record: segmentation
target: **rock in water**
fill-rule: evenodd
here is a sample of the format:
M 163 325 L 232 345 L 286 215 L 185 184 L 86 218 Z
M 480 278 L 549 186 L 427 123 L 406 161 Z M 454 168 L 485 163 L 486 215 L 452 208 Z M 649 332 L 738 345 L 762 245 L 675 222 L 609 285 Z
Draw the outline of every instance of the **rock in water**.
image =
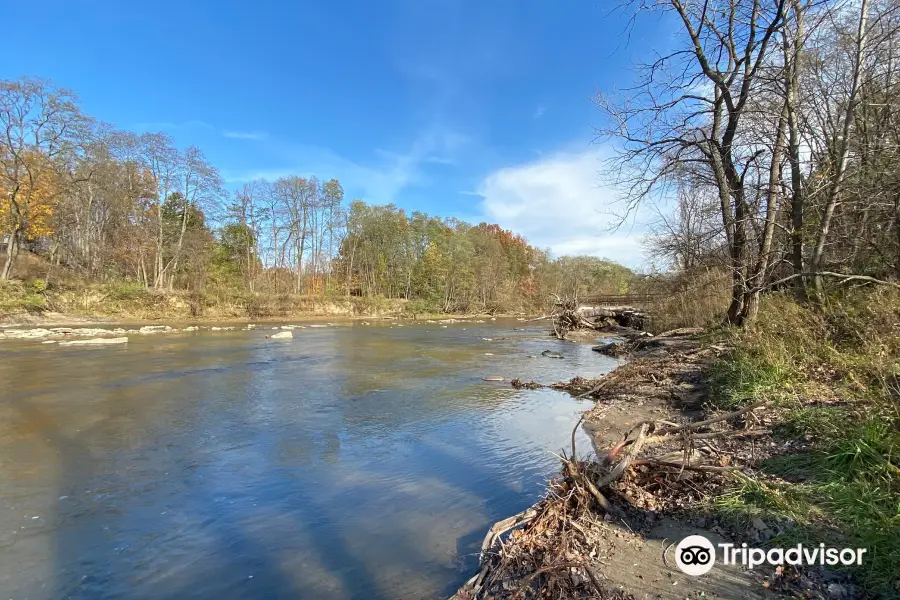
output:
M 563 355 L 549 350 L 546 350 L 542 352 L 542 356 L 550 358 L 563 359 Z
M 288 331 L 283 331 L 272 335 L 270 339 L 290 339 L 294 337 L 292 333 L 289 329 Z
M 123 344 L 128 342 L 128 337 L 119 337 L 117 338 L 99 338 L 84 340 L 80 340 L 60 341 L 59 346 L 76 346 L 99 345 Z
M 626 344 L 622 342 L 612 342 L 603 344 L 592 347 L 592 350 L 611 357 L 618 357 L 626 353 L 628 349 Z
M 504 378 L 499 376 L 487 376 L 483 378 L 484 381 L 499 382 L 505 381 L 504 380 Z
M 172 331 L 172 327 L 165 325 L 160 325 L 156 326 L 144 326 L 139 329 L 138 332 L 145 335 L 147 334 L 162 333 Z

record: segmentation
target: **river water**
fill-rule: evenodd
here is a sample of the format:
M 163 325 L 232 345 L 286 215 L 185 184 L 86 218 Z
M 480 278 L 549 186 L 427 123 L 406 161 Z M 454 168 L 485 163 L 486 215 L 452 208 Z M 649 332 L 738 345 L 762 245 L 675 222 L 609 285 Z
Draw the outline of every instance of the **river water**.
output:
M 546 382 L 605 373 L 616 364 L 583 345 L 555 341 L 541 328 L 504 320 L 493 323 L 348 325 L 295 330 L 292 341 L 265 340 L 266 329 L 132 336 L 127 346 L 87 348 L 49 346 L 32 341 L 7 341 L 0 344 L 0 592 L 3 598 L 278 598 L 404 600 L 448 597 L 475 569 L 479 544 L 491 523 L 524 509 L 542 495 L 544 483 L 559 467 L 551 452 L 569 446 L 571 428 L 586 405 L 552 390 L 512 390 L 507 382 L 514 376 Z M 563 353 L 565 360 L 540 357 L 545 348 Z M 489 374 L 506 377 L 504 384 L 481 381 Z M 590 446 L 579 433 L 581 452 Z

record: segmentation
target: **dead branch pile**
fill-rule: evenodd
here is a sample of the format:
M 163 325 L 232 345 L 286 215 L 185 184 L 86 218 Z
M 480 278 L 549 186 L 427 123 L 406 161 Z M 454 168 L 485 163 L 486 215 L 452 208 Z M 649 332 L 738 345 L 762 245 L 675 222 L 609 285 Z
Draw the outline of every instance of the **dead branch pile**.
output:
M 738 469 L 726 455 L 712 451 L 714 441 L 765 435 L 768 431 L 749 428 L 748 416 L 763 405 L 754 405 L 702 421 L 682 424 L 665 421 L 644 421 L 635 425 L 595 461 L 579 461 L 575 454 L 575 434 L 582 421 L 573 429 L 571 454 L 561 453 L 562 472 L 550 485 L 547 497 L 532 508 L 495 524 L 484 539 L 479 570 L 457 593 L 452 600 L 566 598 L 622 599 L 630 597 L 622 591 L 604 587 L 602 574 L 595 569 L 596 554 L 591 532 L 635 502 L 636 496 L 650 492 L 634 489 L 636 481 L 676 489 L 679 481 L 699 477 L 721 478 L 725 474 Z M 687 489 L 697 489 L 697 482 L 687 481 Z
M 554 331 L 558 339 L 564 339 L 569 331 L 581 329 L 589 329 L 625 335 L 635 334 L 643 331 L 648 315 L 631 307 L 592 307 L 580 305 L 577 299 L 571 298 L 557 298 L 551 315 Z

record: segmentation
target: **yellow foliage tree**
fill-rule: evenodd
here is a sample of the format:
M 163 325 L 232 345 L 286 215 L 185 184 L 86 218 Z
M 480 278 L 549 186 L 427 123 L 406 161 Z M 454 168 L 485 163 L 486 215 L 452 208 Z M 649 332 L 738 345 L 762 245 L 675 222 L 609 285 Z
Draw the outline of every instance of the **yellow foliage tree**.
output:
M 10 234 L 16 229 L 17 221 L 20 225 L 20 230 L 25 239 L 33 241 L 53 234 L 52 219 L 58 202 L 61 186 L 58 171 L 52 167 L 46 157 L 36 153 L 32 153 L 26 156 L 31 177 L 23 177 L 16 190 L 6 189 L 0 180 L 0 234 Z

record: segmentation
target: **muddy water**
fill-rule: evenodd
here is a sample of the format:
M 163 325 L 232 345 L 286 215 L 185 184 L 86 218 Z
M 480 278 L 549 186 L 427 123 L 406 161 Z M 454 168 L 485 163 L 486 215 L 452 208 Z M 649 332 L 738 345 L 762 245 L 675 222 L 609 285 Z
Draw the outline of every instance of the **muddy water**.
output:
M 605 372 L 616 364 L 585 346 L 549 340 L 540 328 L 514 331 L 522 323 L 499 321 L 491 324 L 343 326 L 295 330 L 293 341 L 265 340 L 266 331 L 201 332 L 131 338 L 127 347 L 63 348 L 32 342 L 3 342 L 0 346 L 0 592 L 3 598 L 212 598 L 409 599 L 446 597 L 473 571 L 480 541 L 490 523 L 523 509 L 541 495 L 543 481 L 557 469 L 551 452 L 569 444 L 569 431 L 585 405 L 553 390 L 514 391 L 505 383 L 483 382 L 490 375 L 547 381 Z M 564 361 L 539 357 L 545 348 L 564 353 Z

